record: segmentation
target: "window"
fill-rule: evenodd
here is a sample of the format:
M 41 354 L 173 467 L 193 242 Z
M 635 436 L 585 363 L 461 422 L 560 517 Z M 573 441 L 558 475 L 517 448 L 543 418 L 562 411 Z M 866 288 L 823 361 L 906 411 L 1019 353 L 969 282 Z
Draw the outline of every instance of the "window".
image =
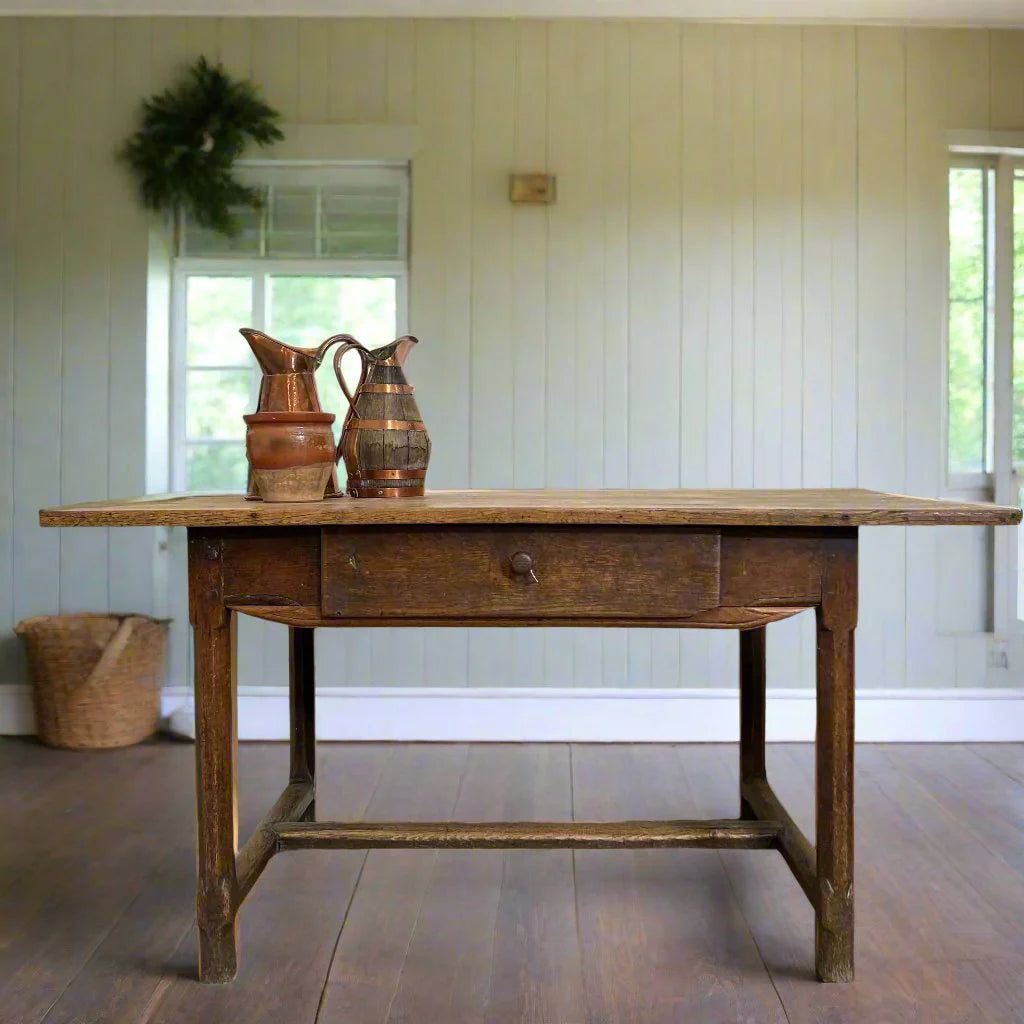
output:
M 949 299 L 947 385 L 947 477 L 950 490 L 973 491 L 1003 503 L 1019 504 L 1024 498 L 1024 218 L 1024 160 L 1009 154 L 967 154 L 954 157 L 949 173 Z M 994 555 L 994 606 L 996 631 L 1019 628 L 1024 617 L 1024 530 L 997 527 Z
M 276 167 L 249 168 L 248 175 L 264 190 L 264 209 L 241 212 L 242 232 L 229 239 L 184 221 L 179 225 L 173 283 L 171 484 L 175 490 L 240 492 L 247 485 L 243 413 L 255 410 L 261 373 L 238 327 L 252 326 L 288 343 L 312 348 L 332 333 L 349 332 L 371 347 L 393 341 L 405 319 L 408 190 L 406 169 L 387 167 Z M 346 407 L 329 360 L 318 370 L 317 381 L 322 407 L 342 418 Z

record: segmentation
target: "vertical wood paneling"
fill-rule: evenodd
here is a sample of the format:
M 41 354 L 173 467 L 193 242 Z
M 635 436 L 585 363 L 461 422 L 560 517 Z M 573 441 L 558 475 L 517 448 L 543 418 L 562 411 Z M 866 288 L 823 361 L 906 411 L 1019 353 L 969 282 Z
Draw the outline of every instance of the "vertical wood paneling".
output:
M 368 123 L 381 122 L 387 120 L 388 90 L 387 28 L 386 21 L 365 19 L 335 19 L 331 27 L 331 86 L 329 106 L 330 122 Z
M 301 18 L 298 24 L 299 83 L 298 114 L 300 122 L 308 124 L 323 124 L 329 121 L 331 66 L 331 22 L 327 19 L 317 19 Z
M 549 235 L 553 260 L 551 277 L 568 277 L 569 261 L 558 262 L 559 236 L 566 234 L 559 221 L 564 217 L 564 205 L 550 212 L 545 206 L 519 206 L 511 211 L 511 331 L 508 336 L 512 401 L 511 434 L 511 471 L 503 474 L 514 487 L 544 487 L 546 482 L 546 444 L 557 444 L 563 449 L 572 447 L 571 437 L 561 434 L 572 408 L 571 385 L 563 392 L 563 381 L 550 369 L 546 340 L 549 320 L 564 312 L 553 303 L 549 287 Z M 514 126 L 511 171 L 524 172 L 560 166 L 557 141 L 549 159 L 549 105 L 548 26 L 543 22 L 524 21 L 514 24 Z M 563 394 L 568 405 L 559 409 L 559 431 L 549 431 L 544 394 L 561 403 Z M 572 344 L 565 344 L 565 323 L 557 322 L 556 333 L 560 343 L 552 348 L 572 358 Z M 563 118 L 550 122 L 552 139 L 572 129 Z M 551 97 L 553 117 L 565 109 Z M 550 86 L 564 85 L 553 68 Z
M 907 334 L 906 355 L 906 485 L 908 492 L 934 494 L 943 490 L 944 462 L 941 444 L 936 444 L 937 426 L 941 427 L 944 410 L 943 390 L 945 378 L 941 361 L 934 358 L 937 338 L 945 338 L 945 273 L 948 175 L 943 130 L 948 125 L 988 123 L 988 75 L 978 75 L 979 67 L 987 67 L 987 33 L 948 33 L 922 32 L 907 34 L 906 159 L 907 262 L 906 285 Z M 935 641 L 938 611 L 937 535 L 929 531 L 907 530 L 906 572 L 920 597 L 906 601 L 906 662 L 908 677 L 917 672 L 937 686 L 955 683 L 954 663 L 939 656 Z M 947 59 L 949 46 L 963 47 L 968 63 Z M 964 80 L 970 77 L 984 78 L 982 90 Z
M 832 28 L 806 28 L 804 32 L 802 71 L 803 77 L 802 205 L 803 285 L 803 439 L 802 468 L 804 484 L 813 488 L 832 485 L 832 383 L 833 317 L 832 286 L 834 271 L 832 220 L 836 198 L 834 183 L 835 159 L 833 146 L 836 36 L 843 30 Z
M 721 215 L 714 202 L 714 148 L 711 142 L 714 133 L 715 27 L 708 25 L 683 25 L 681 36 L 681 139 L 682 163 L 680 201 L 681 219 L 681 331 L 679 444 L 680 456 L 679 476 L 681 487 L 706 487 L 711 446 L 708 436 L 709 353 L 716 340 L 710 335 L 711 270 L 715 220 Z M 727 682 L 709 669 L 709 632 L 685 630 L 678 633 L 680 685 L 718 685 Z
M 705 146 L 711 151 L 712 177 L 709 204 L 713 214 L 706 228 L 709 233 L 707 316 L 708 320 L 706 439 L 707 485 L 714 487 L 733 486 L 733 313 L 734 297 L 732 272 L 733 230 L 732 226 L 733 194 L 734 84 L 732 50 L 735 33 L 723 25 L 712 28 L 713 63 L 712 74 L 712 121 Z M 684 139 L 688 153 L 690 143 Z
M 114 46 L 113 21 L 106 19 L 76 19 L 71 22 L 71 53 L 69 69 L 68 118 L 63 159 L 66 177 L 63 207 L 63 314 L 65 338 L 62 354 L 61 418 L 72 428 L 61 432 L 61 501 L 84 501 L 99 493 L 109 493 L 108 465 L 109 349 L 111 215 L 109 181 L 113 134 Z M 93 538 L 85 531 L 66 530 L 61 532 L 61 611 L 106 611 L 108 607 L 108 530 Z
M 754 275 L 755 219 L 754 190 L 755 176 L 754 121 L 754 30 L 744 25 L 730 34 L 730 76 L 732 80 L 732 166 L 730 206 L 732 217 L 732 382 L 731 399 L 732 421 L 732 487 L 751 487 L 754 481 Z
M 1024 123 L 1024 30 L 1014 31 L 998 31 L 989 33 L 989 82 L 991 127 L 995 130 L 1019 129 Z
M 905 34 L 901 29 L 858 28 L 858 482 L 861 486 L 898 491 L 905 478 L 905 439 L 906 247 Z M 859 678 L 869 686 L 901 686 L 904 679 L 905 603 L 905 531 L 899 528 L 865 532 L 861 558 L 862 579 L 860 608 L 865 629 L 858 634 Z
M 680 25 L 671 23 L 637 23 L 631 29 L 630 102 L 630 226 L 629 249 L 630 301 L 629 334 L 629 481 L 631 486 L 678 486 L 680 461 L 680 328 L 681 227 L 677 200 L 667 206 L 662 196 L 679 197 L 681 186 L 681 120 Z M 629 675 L 636 685 L 677 685 L 679 669 L 679 638 L 658 631 L 629 633 Z
M 514 374 L 513 343 L 507 328 L 513 317 L 512 274 L 512 208 L 507 199 L 507 176 L 515 156 L 515 37 L 507 21 L 474 22 L 472 157 L 473 161 L 472 286 L 471 304 L 472 336 L 470 399 L 470 482 L 473 487 L 500 487 L 509 480 L 514 453 L 511 425 L 514 417 L 513 394 L 509 383 Z M 469 670 L 470 679 L 487 679 L 498 685 L 509 682 L 514 659 L 511 629 L 470 633 Z
M 123 167 L 105 177 L 109 193 L 109 268 L 110 323 L 109 394 L 117 399 L 109 404 L 108 465 L 109 493 L 115 496 L 145 492 L 145 431 L 138 427 L 145 422 L 147 249 L 150 218 L 137 201 L 135 183 Z M 114 20 L 114 93 L 111 103 L 115 138 L 106 140 L 111 147 L 130 131 L 139 114 L 140 98 L 151 91 L 151 21 L 140 18 Z M 149 611 L 154 605 L 153 556 L 154 532 L 147 529 L 109 531 L 109 597 L 111 609 Z
M 576 487 L 578 452 L 588 444 L 588 439 L 577 435 L 576 410 L 587 399 L 579 392 L 576 371 L 578 362 L 576 245 L 581 209 L 576 188 L 585 173 L 579 163 L 576 117 L 579 106 L 576 94 L 576 22 L 567 20 L 552 22 L 546 29 L 547 164 L 567 186 L 555 207 L 547 209 L 547 272 L 542 292 L 546 313 L 546 435 L 538 439 L 538 451 L 545 452 L 543 480 L 548 487 Z M 545 629 L 544 634 L 545 679 L 552 685 L 572 685 L 575 678 L 590 678 L 585 632 Z
M 190 17 L 185 20 L 185 31 L 191 59 L 196 59 L 200 56 L 204 56 L 210 61 L 218 59 L 219 45 L 219 30 L 218 19 L 209 17 Z
M 466 487 L 470 478 L 470 415 L 472 330 L 473 204 L 466 201 L 473 189 L 473 23 L 432 21 L 417 24 L 416 55 L 416 117 L 423 143 L 413 164 L 412 244 L 415 264 L 411 279 L 411 320 L 434 347 L 431 356 L 423 359 L 417 373 L 425 374 L 425 385 L 418 388 L 435 445 L 430 466 L 437 487 Z M 459 685 L 468 682 L 468 642 L 466 630 L 437 630 L 425 633 L 425 682 L 440 685 Z
M 936 493 L 940 485 L 945 129 L 1024 126 L 1024 32 L 760 27 L 647 22 L 190 19 L 0 21 L 0 148 L 0 233 L 9 240 L 0 264 L 0 394 L 0 451 L 14 454 L 0 470 L 0 539 L 0 629 L 19 615 L 85 605 L 146 608 L 152 600 L 149 533 L 103 535 L 95 531 L 62 537 L 36 528 L 36 508 L 54 500 L 132 492 L 141 486 L 147 230 L 151 221 L 134 203 L 134 186 L 110 155 L 136 118 L 139 101 L 202 51 L 256 81 L 289 121 L 416 123 L 420 143 L 412 167 L 410 326 L 424 338 L 414 375 L 435 442 L 433 486 L 852 485 Z M 734 685 L 735 637 L 660 631 L 425 631 L 325 631 L 317 643 L 322 682 L 445 685 Z M 951 681 L 935 635 L 942 626 L 930 595 L 946 577 L 937 533 L 865 530 L 861 685 L 933 685 Z M 804 617 L 772 632 L 774 683 L 808 682 L 813 646 Z M 284 683 L 284 630 L 249 626 L 244 682 Z M 560 202 L 549 208 L 513 208 L 506 199 L 507 174 L 518 169 L 558 173 Z M 0 678 L 9 678 L 13 644 L 0 642 Z M 173 616 L 185 615 L 180 578 Z M 96 393 L 119 400 L 89 405 Z
M 14 460 L 15 286 L 15 255 L 18 184 L 18 139 L 16 129 L 20 98 L 21 21 L 0 18 L 0 684 L 22 677 L 20 647 L 11 630 L 14 620 L 13 572 L 15 535 L 14 518 L 15 511 L 13 470 Z
M 416 24 L 408 19 L 393 19 L 386 22 L 386 105 L 388 121 L 401 124 L 410 124 L 415 122 L 416 96 Z
M 250 77 L 252 73 L 252 20 L 243 18 L 219 18 L 218 25 L 219 59 L 229 73 L 238 76 Z
M 783 79 L 786 56 L 783 49 L 783 35 L 778 28 L 757 28 L 754 32 L 754 198 L 753 383 L 753 482 L 755 486 L 780 486 L 783 457 L 782 423 L 783 411 L 783 299 L 784 223 L 798 212 L 787 207 L 788 194 L 786 141 L 780 131 L 784 120 Z
M 266 19 L 257 18 L 252 20 L 252 73 L 260 85 L 266 101 L 280 113 L 283 121 L 294 122 L 299 120 L 300 90 L 299 19 L 282 18 Z
M 603 221 L 604 156 L 606 149 L 604 102 L 606 84 L 604 27 L 600 22 L 588 21 L 575 23 L 573 82 L 573 147 L 561 173 L 570 189 L 568 196 L 572 227 L 575 324 L 575 430 L 576 444 L 575 479 L 578 487 L 601 487 L 604 473 L 604 434 L 603 285 L 604 266 Z M 573 630 L 573 664 L 575 685 L 601 686 L 604 674 L 604 648 L 601 630 Z
M 545 487 L 547 463 L 545 446 L 550 443 L 545 397 L 563 393 L 547 366 L 547 329 L 553 312 L 548 291 L 549 267 L 549 237 L 559 234 L 557 219 L 565 213 L 563 209 L 550 210 L 544 206 L 518 206 L 511 211 L 511 330 L 508 336 L 511 365 L 512 418 L 511 423 L 512 463 L 503 476 L 515 487 Z M 540 21 L 520 21 L 512 25 L 514 40 L 514 124 L 511 172 L 525 172 L 557 169 L 566 180 L 556 147 L 549 156 L 549 137 L 570 130 L 564 120 L 553 120 L 562 109 L 551 95 L 551 119 L 549 123 L 549 94 L 559 84 L 558 68 L 549 69 L 549 25 Z M 510 680 L 545 679 L 565 673 L 548 664 L 545 652 L 550 642 L 548 630 L 517 630 L 512 633 L 513 661 Z M 565 636 L 554 639 L 555 649 L 568 657 L 571 671 L 572 649 Z M 571 396 L 566 407 L 556 417 L 562 425 L 572 411 Z M 554 336 L 564 340 L 567 325 L 558 322 Z
M 64 132 L 55 128 L 66 124 L 71 47 L 70 23 L 61 19 L 23 21 L 18 130 L 18 186 L 15 249 L 14 448 L 13 473 L 15 543 L 13 565 L 15 619 L 60 609 L 60 537 L 58 532 L 38 529 L 38 509 L 60 499 L 62 400 L 61 364 L 64 347 L 62 309 L 64 166 Z
M 604 114 L 605 136 L 603 211 L 603 277 L 604 487 L 623 487 L 627 485 L 629 472 L 629 399 L 628 395 L 629 267 L 627 242 L 629 235 L 630 154 L 627 144 L 631 115 L 630 94 L 630 51 L 629 26 L 621 21 L 603 25 L 605 48 L 604 58 L 605 74 Z M 606 686 L 625 686 L 628 676 L 628 631 L 621 630 L 603 630 L 602 641 L 604 667 L 603 680 Z
M 857 89 L 858 75 L 856 30 L 852 28 L 839 29 L 831 51 L 834 88 L 832 145 L 834 152 L 832 174 L 834 184 L 831 227 L 833 240 L 832 288 L 832 486 L 853 487 L 857 481 L 857 448 L 858 383 L 857 362 L 858 256 Z

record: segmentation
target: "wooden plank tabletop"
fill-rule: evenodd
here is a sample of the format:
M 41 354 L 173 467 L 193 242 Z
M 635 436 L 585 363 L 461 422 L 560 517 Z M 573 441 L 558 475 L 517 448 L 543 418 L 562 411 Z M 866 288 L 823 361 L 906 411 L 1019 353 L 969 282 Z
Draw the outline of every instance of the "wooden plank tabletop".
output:
M 922 498 L 855 489 L 751 490 L 501 490 L 433 491 L 421 498 L 391 499 L 356 499 L 345 497 L 309 503 L 275 504 L 247 500 L 240 495 L 175 494 L 78 504 L 41 510 L 39 519 L 42 526 L 185 526 L 189 527 L 329 525 L 468 524 L 601 524 L 727 526 L 997 525 L 1020 522 L 1020 508 Z

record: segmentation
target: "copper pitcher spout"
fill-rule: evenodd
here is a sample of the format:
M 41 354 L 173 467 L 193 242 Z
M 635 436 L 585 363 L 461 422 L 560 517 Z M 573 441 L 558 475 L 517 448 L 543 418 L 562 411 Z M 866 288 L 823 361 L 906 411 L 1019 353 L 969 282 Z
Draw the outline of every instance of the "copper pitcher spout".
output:
M 263 372 L 267 374 L 308 373 L 314 372 L 320 362 L 317 349 L 304 349 L 283 343 L 254 328 L 240 328 L 239 331 L 248 342 Z
M 368 356 L 374 361 L 382 364 L 403 367 L 409 353 L 418 342 L 418 338 L 411 336 L 405 336 L 386 345 L 368 352 Z

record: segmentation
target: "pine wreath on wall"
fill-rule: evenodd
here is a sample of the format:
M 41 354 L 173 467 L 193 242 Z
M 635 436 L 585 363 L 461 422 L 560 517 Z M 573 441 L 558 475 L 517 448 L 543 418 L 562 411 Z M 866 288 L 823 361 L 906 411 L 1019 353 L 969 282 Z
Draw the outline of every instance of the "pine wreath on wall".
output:
M 222 68 L 200 56 L 180 83 L 144 101 L 142 125 L 124 144 L 121 155 L 138 176 L 142 203 L 151 210 L 175 212 L 182 210 L 199 224 L 228 235 L 236 235 L 240 227 L 230 208 L 240 206 L 260 207 L 260 192 L 239 182 L 233 175 L 234 164 L 249 141 L 262 145 L 283 139 L 278 112 L 265 103 L 253 82 L 232 79 Z

